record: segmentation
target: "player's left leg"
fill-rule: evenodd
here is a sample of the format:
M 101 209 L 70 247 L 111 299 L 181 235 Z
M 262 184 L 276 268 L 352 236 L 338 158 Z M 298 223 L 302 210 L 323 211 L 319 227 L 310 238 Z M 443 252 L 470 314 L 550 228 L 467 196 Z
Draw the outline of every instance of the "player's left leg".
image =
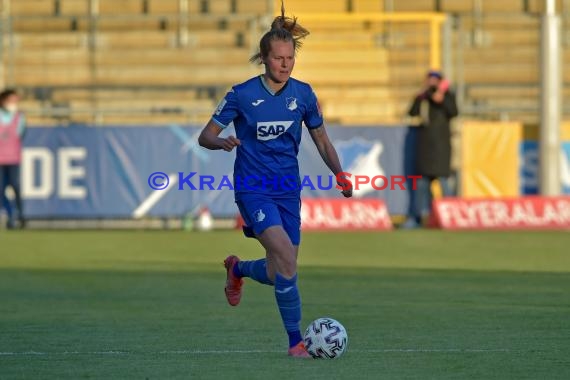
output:
M 267 253 L 266 257 L 255 260 L 247 261 L 243 261 L 234 255 L 230 255 L 225 259 L 224 264 L 227 273 L 225 291 L 228 302 L 231 306 L 236 306 L 240 303 L 242 291 L 242 287 L 244 283 L 243 278 L 248 277 L 262 284 L 270 285 L 274 285 L 273 279 L 269 279 L 267 264 Z M 268 227 L 282 224 L 278 206 L 270 198 L 259 195 L 242 195 L 235 201 L 247 227 L 243 229 L 246 236 L 255 238 Z
M 298 283 L 298 277 L 297 260 L 299 251 L 301 222 L 300 217 L 300 199 L 295 197 L 290 199 L 281 199 L 276 201 L 282 221 L 282 226 L 275 226 L 269 229 L 259 236 L 259 240 L 267 250 L 267 261 L 269 277 L 275 282 L 275 296 L 285 329 L 289 338 L 289 348 L 288 352 L 290 356 L 306 358 L 310 357 L 305 348 L 302 338 L 300 326 L 302 311 L 302 306 Z
M 296 357 L 310 357 L 304 346 L 300 327 L 301 317 L 301 299 L 298 287 L 297 262 L 297 258 L 298 246 L 295 246 L 282 226 L 272 226 L 259 235 L 259 240 L 266 249 L 268 254 L 268 269 L 269 275 L 274 281 L 274 294 L 284 327 L 287 333 L 289 340 L 289 346 L 288 355 Z

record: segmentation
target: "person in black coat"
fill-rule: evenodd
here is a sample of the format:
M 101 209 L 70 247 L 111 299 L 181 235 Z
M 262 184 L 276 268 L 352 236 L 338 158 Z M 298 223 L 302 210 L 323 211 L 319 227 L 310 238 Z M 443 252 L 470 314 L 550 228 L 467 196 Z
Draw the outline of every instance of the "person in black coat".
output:
M 423 176 L 417 183 L 415 201 L 411 208 L 411 214 L 403 227 L 416 227 L 421 225 L 423 217 L 431 212 L 431 203 L 433 196 L 431 189 L 432 182 L 436 179 L 440 182 L 443 196 L 452 196 L 454 192 L 449 184 L 449 179 L 451 175 L 451 120 L 458 115 L 455 95 L 449 87 L 449 82 L 445 80 L 441 72 L 431 70 L 426 77 L 426 85 L 414 99 L 408 114 L 413 117 L 417 117 L 421 119 L 417 135 L 417 144 L 416 165 L 417 175 Z

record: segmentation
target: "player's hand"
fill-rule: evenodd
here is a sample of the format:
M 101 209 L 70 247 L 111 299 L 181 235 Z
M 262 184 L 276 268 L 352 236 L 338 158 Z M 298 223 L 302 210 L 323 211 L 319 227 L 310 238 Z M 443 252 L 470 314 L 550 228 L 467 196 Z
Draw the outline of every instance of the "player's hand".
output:
M 229 136 L 229 137 L 222 139 L 221 144 L 221 148 L 226 151 L 228 152 L 232 151 L 234 147 L 241 145 L 241 144 L 240 140 L 233 136 Z
M 337 185 L 343 190 L 341 191 L 342 195 L 346 198 L 348 198 L 352 197 L 353 191 L 353 187 L 351 182 L 349 181 L 344 181 L 342 182 L 337 182 Z
M 341 192 L 345 198 L 349 198 L 352 197 L 352 193 L 353 193 L 352 187 L 351 187 L 348 189 L 344 190 Z

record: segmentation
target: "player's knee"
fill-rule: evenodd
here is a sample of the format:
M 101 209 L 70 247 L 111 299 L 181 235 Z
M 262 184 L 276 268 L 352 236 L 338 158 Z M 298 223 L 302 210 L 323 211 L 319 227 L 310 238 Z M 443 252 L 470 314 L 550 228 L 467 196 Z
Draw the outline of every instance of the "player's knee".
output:
M 282 248 L 281 249 L 272 251 L 270 254 L 271 259 L 268 263 L 268 274 L 269 278 L 273 280 L 276 273 L 278 273 L 282 276 L 288 279 L 292 278 L 296 274 L 297 268 L 296 256 L 295 256 L 294 252 L 286 249 Z
M 290 269 L 288 270 L 284 269 L 281 274 L 281 276 L 287 280 L 291 280 L 295 275 L 296 274 L 296 270 L 294 269 Z
M 283 265 L 281 269 L 281 275 L 288 279 L 290 279 L 295 276 L 295 275 L 297 271 L 297 264 L 294 252 L 288 252 L 287 256 L 286 254 L 286 258 L 283 262 Z

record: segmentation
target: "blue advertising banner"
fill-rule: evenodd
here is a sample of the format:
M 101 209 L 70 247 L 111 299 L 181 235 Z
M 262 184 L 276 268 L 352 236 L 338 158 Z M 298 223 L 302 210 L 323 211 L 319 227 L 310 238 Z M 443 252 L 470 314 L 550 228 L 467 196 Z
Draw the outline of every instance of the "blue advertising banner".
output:
M 539 193 L 539 171 L 540 167 L 539 158 L 539 146 L 537 141 L 525 140 L 521 145 L 520 154 L 521 152 L 521 194 L 526 195 L 534 195 Z M 570 141 L 561 142 L 560 161 L 560 168 L 561 190 L 561 194 L 570 194 Z
M 217 217 L 234 217 L 238 212 L 231 187 L 225 179 L 233 183 L 233 165 L 236 152 L 210 151 L 198 146 L 197 139 L 202 127 L 182 127 L 174 125 L 163 127 L 82 127 L 30 128 L 25 139 L 21 178 L 25 212 L 29 218 L 111 218 L 172 217 L 181 216 L 205 206 Z M 385 200 L 391 215 L 407 214 L 412 185 L 410 180 L 403 189 L 389 181 L 396 176 L 414 175 L 414 128 L 400 127 L 342 127 L 330 126 L 327 131 L 336 147 L 345 170 L 355 175 L 385 176 L 389 183 L 385 190 L 376 190 L 370 183 L 361 185 L 354 193 L 356 198 L 379 198 Z M 337 189 L 320 190 L 316 179 L 321 177 L 325 185 L 331 173 L 322 160 L 310 138 L 309 132 L 305 129 L 299 154 L 301 177 L 308 176 L 313 184 L 303 187 L 303 197 L 342 197 Z M 376 181 L 376 186 L 382 187 L 384 180 Z M 215 190 L 210 190 L 207 181 L 211 181 Z M 231 127 L 224 135 L 234 132 Z

